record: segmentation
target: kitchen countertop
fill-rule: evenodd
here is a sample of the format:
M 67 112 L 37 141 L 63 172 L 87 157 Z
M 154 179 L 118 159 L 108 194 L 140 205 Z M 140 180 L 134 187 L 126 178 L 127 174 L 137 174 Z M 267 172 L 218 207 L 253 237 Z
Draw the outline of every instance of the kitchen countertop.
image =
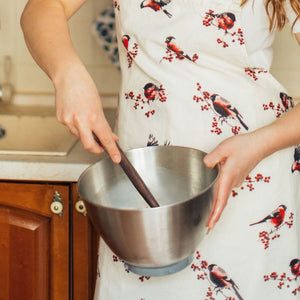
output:
M 21 180 L 44 181 L 53 181 L 57 182 L 61 181 L 68 182 L 76 182 L 83 171 L 91 164 L 106 156 L 107 154 L 95 155 L 83 149 L 81 142 L 78 140 L 71 150 L 68 155 L 64 156 L 19 155 L 0 155 L 0 180 Z M 115 109 L 105 109 L 105 113 L 108 121 L 113 129 L 116 111 Z M 1 113 L 5 111 L 2 109 Z

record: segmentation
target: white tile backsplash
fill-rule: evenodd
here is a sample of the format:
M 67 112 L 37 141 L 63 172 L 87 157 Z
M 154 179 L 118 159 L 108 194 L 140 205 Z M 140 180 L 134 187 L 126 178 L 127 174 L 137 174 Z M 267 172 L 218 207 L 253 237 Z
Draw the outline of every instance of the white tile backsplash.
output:
M 0 84 L 3 80 L 3 55 L 11 55 L 13 64 L 12 81 L 17 92 L 23 94 L 37 93 L 46 94 L 53 93 L 53 89 L 52 84 L 48 78 L 39 68 L 33 60 L 28 51 L 24 41 L 22 32 L 19 23 L 20 16 L 28 0 L 0 0 L 0 16 L 2 27 L 0 31 Z M 80 56 L 94 79 L 101 94 L 110 95 L 116 95 L 118 91 L 120 80 L 120 73 L 107 57 L 104 50 L 97 44 L 92 35 L 90 29 L 92 20 L 103 10 L 111 4 L 112 0 L 89 0 L 72 18 L 69 22 L 71 33 L 75 47 L 78 51 Z M 274 60 L 272 71 L 277 79 L 281 81 L 287 88 L 292 96 L 300 99 L 300 90 L 299 86 L 300 78 L 300 48 L 290 32 L 290 27 L 287 28 L 278 35 L 275 43 Z

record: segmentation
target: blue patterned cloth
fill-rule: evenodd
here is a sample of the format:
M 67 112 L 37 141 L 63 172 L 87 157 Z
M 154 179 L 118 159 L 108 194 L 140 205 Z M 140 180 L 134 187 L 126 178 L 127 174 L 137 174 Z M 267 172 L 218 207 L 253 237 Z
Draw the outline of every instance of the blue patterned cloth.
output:
M 118 51 L 117 38 L 115 28 L 115 16 L 113 7 L 109 5 L 109 7 L 99 14 L 92 24 L 92 34 L 96 39 L 97 43 L 103 47 L 112 63 L 119 68 L 119 55 Z

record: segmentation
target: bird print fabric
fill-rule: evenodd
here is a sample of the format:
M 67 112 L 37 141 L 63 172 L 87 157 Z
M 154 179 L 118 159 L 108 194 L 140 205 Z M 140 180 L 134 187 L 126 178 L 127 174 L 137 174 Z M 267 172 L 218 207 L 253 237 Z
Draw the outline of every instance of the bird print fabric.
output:
M 237 297 L 239 300 L 243 300 L 243 299 L 240 294 L 239 294 L 237 285 L 235 283 L 227 274 L 222 268 L 214 264 L 212 264 L 208 266 L 210 280 L 214 283 L 215 287 L 220 290 L 225 288 L 228 289 L 232 289 L 235 293 Z
M 296 259 L 291 260 L 290 265 L 289 265 L 291 269 L 291 273 L 295 276 L 295 281 L 300 275 L 300 259 L 296 258 Z
M 156 12 L 160 12 L 161 11 L 170 18 L 172 17 L 172 13 L 171 15 L 164 7 L 165 6 L 171 2 L 171 0 L 143 0 L 141 4 L 141 8 L 149 8 Z
M 234 24 L 234 23 L 236 19 L 234 14 L 230 12 L 224 12 L 219 14 L 215 14 L 211 11 L 207 14 L 213 18 L 212 23 L 220 29 L 223 29 L 227 35 L 229 29 L 233 28 Z
M 216 94 L 214 94 L 209 98 L 212 100 L 213 106 L 215 110 L 220 116 L 222 118 L 226 119 L 227 117 L 236 118 L 245 129 L 248 130 L 248 126 L 242 121 L 242 117 L 236 108 L 232 107 L 232 106 L 229 101 Z
M 166 48 L 175 53 L 178 59 L 183 59 L 185 58 L 191 61 L 191 59 L 189 55 L 184 53 L 184 51 L 179 48 L 174 41 L 176 37 L 170 36 L 166 38 L 165 42 L 167 46 L 168 47 Z
M 293 226 L 294 220 L 294 212 L 287 213 L 287 207 L 282 204 L 273 211 L 268 215 L 259 221 L 253 223 L 249 226 L 258 225 L 262 225 L 263 230 L 259 231 L 258 239 L 264 246 L 264 250 L 268 249 L 275 239 L 279 239 L 281 236 L 281 232 L 285 229 L 289 229 Z
M 292 173 L 296 172 L 296 171 L 300 172 L 300 145 L 298 145 L 294 150 L 294 161 L 291 168 Z
M 278 228 L 283 222 L 285 217 L 285 213 L 287 208 L 285 205 L 280 205 L 279 207 L 270 214 L 259 221 L 251 224 L 249 225 L 251 226 L 259 224 L 266 222 L 270 222 L 273 227 Z
M 117 130 L 120 145 L 125 149 L 163 145 L 181 146 L 195 148 L 208 153 L 224 140 L 233 136 L 250 133 L 280 118 L 295 105 L 287 90 L 272 76 L 267 65 L 252 60 L 249 55 L 246 32 L 253 28 L 261 28 L 261 22 L 269 23 L 263 0 L 256 0 L 254 5 L 259 5 L 259 12 L 250 9 L 248 13 L 260 15 L 258 23 L 242 20 L 244 9 L 237 0 L 175 0 L 118 0 L 114 2 L 117 26 L 122 80 L 120 88 Z M 300 146 L 296 145 L 275 153 L 260 162 L 249 174 L 241 185 L 233 190 L 223 214 L 214 229 L 205 236 L 193 254 L 193 262 L 181 271 L 168 276 L 156 277 L 134 274 L 126 266 L 125 262 L 109 249 L 104 241 L 100 240 L 99 257 L 99 274 L 96 285 L 95 299 L 126 300 L 188 299 L 193 300 L 300 300 L 300 226 Z

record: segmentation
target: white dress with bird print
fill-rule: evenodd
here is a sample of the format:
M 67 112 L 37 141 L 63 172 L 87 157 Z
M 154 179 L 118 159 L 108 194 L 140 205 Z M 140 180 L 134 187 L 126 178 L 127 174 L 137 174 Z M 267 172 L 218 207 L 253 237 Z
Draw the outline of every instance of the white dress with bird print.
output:
M 114 4 L 122 75 L 117 132 L 123 149 L 161 145 L 187 146 L 210 152 L 222 141 L 231 136 L 253 131 L 274 121 L 295 105 L 285 89 L 269 72 L 272 59 L 272 48 L 275 32 L 269 32 L 269 23 L 263 0 L 248 1 L 242 8 L 239 0 L 114 0 Z M 157 277 L 139 276 L 129 271 L 121 260 L 101 240 L 99 251 L 99 277 L 96 284 L 95 299 L 100 300 L 177 300 L 220 300 L 224 299 L 231 300 L 281 300 L 300 299 L 300 146 L 296 146 L 279 151 L 260 162 L 247 177 L 241 187 L 234 189 L 221 218 L 211 232 L 202 240 L 194 254 L 192 263 L 183 270 L 169 276 Z M 286 10 L 290 23 L 296 18 L 288 4 Z M 300 25 L 298 20 L 293 32 L 300 32 Z

